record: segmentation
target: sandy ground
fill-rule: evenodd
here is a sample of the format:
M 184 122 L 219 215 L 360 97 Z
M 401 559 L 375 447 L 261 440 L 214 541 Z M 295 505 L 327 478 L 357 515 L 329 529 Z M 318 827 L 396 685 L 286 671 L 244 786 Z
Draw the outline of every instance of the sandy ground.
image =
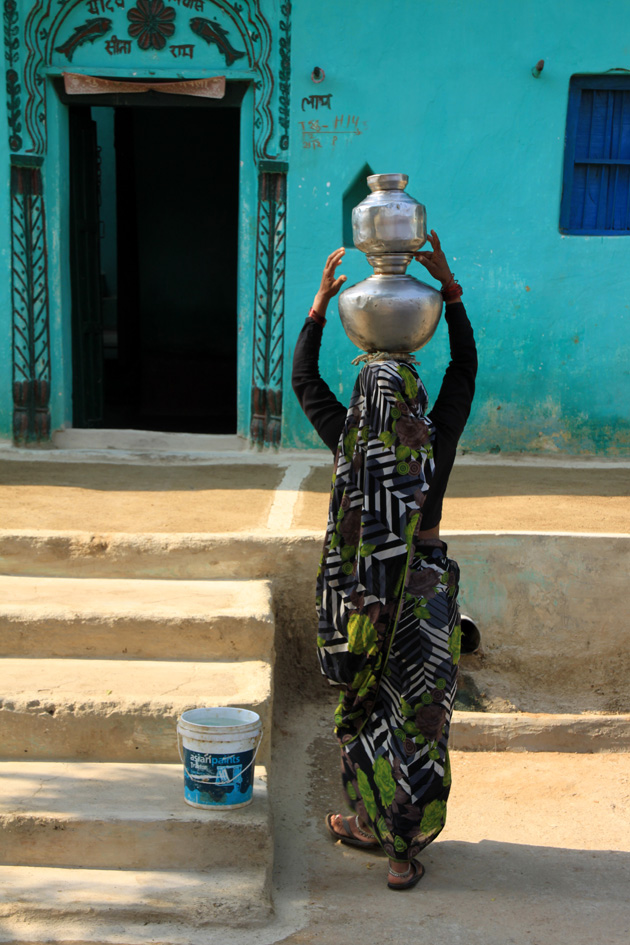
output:
M 264 464 L 181 465 L 155 466 L 5 461 L 0 461 L 0 529 L 87 530 L 93 532 L 181 532 L 200 533 L 251 530 L 266 526 L 274 497 L 284 475 L 283 467 Z M 443 530 L 516 530 L 630 533 L 630 470 L 618 467 L 586 469 L 463 465 L 454 467 L 445 501 L 442 523 Z M 326 520 L 330 482 L 330 469 L 305 467 L 305 479 L 295 500 L 292 527 L 321 531 Z
M 0 529 L 84 530 L 99 532 L 231 532 L 248 531 L 267 521 L 275 490 L 283 479 L 283 469 L 269 465 L 233 466 L 228 462 L 220 466 L 148 466 L 134 465 L 59 463 L 0 461 Z
M 446 530 L 495 530 L 572 531 L 606 533 L 630 533 L 630 470 L 621 468 L 599 469 L 574 469 L 501 466 L 475 466 L 462 464 L 455 466 L 450 478 L 443 509 L 442 528 Z M 314 469 L 305 483 L 296 510 L 294 524 L 299 527 L 315 529 L 326 518 L 330 477 L 328 470 Z

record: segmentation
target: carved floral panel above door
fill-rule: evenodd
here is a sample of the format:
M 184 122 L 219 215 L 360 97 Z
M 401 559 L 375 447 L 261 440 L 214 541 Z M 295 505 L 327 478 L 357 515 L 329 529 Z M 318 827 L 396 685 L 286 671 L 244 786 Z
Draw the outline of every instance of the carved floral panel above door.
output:
M 253 81 L 255 96 L 254 160 L 277 160 L 288 147 L 291 3 L 278 4 L 277 0 L 242 0 L 238 3 L 227 0 L 37 0 L 33 3 L 4 0 L 3 8 L 10 149 L 40 155 L 47 153 L 46 76 L 49 67 L 70 71 L 145 77 L 186 78 L 217 73 L 230 78 Z

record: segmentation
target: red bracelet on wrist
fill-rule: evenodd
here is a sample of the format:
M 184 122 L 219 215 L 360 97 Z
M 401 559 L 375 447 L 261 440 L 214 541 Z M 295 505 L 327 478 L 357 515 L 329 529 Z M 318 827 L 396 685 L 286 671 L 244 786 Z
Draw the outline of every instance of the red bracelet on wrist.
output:
M 463 294 L 463 290 L 460 284 L 453 278 L 453 281 L 445 288 L 441 288 L 441 293 L 445 302 L 453 301 L 460 298 Z
M 309 312 L 309 317 L 313 319 L 319 326 L 323 328 L 326 323 L 326 318 L 322 316 L 312 307 Z

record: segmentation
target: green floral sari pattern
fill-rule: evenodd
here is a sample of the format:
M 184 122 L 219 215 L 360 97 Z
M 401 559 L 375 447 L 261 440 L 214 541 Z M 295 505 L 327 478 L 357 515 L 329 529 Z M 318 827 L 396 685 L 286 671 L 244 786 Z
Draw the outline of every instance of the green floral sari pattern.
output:
M 389 361 L 364 366 L 357 380 L 336 457 L 326 538 L 318 576 L 318 654 L 323 674 L 342 687 L 335 717 L 335 730 L 342 747 L 342 778 L 349 804 L 372 829 L 388 856 L 405 861 L 418 854 L 443 829 L 450 783 L 447 742 L 456 682 L 460 638 L 457 599 L 459 569 L 439 540 L 419 545 L 416 535 L 422 526 L 422 510 L 433 473 L 433 427 L 424 415 L 427 394 L 412 365 Z
M 372 830 L 387 854 L 394 859 L 407 860 L 415 856 L 440 833 L 444 825 L 451 778 L 448 744 L 449 727 L 456 688 L 460 630 L 457 600 L 459 570 L 455 561 L 446 557 L 446 545 L 438 542 L 434 545 L 418 545 L 407 576 L 404 605 L 397 625 L 372 711 L 357 737 L 342 743 L 342 781 L 350 806 Z M 433 582 L 424 590 L 423 617 L 417 614 L 419 600 L 410 589 Z M 337 708 L 337 727 L 344 719 Z M 346 695 L 342 691 L 340 707 Z

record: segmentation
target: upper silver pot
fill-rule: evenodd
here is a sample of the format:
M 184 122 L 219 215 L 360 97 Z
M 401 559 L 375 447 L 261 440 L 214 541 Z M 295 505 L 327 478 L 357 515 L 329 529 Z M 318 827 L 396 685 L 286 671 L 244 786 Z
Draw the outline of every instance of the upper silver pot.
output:
M 354 245 L 365 253 L 374 270 L 374 275 L 344 290 L 339 296 L 338 305 L 341 321 L 350 340 L 360 348 L 368 352 L 379 351 L 399 353 L 416 351 L 430 340 L 440 319 L 443 301 L 441 293 L 405 272 L 414 255 L 426 241 L 426 208 L 404 192 L 409 178 L 404 174 L 378 174 L 366 178 L 372 192 L 352 211 Z
M 359 204 L 352 211 L 353 240 L 356 247 L 368 255 L 388 253 L 416 253 L 426 241 L 426 207 L 405 192 L 409 177 L 404 174 L 377 174 L 367 177 L 367 183 L 372 192 Z

